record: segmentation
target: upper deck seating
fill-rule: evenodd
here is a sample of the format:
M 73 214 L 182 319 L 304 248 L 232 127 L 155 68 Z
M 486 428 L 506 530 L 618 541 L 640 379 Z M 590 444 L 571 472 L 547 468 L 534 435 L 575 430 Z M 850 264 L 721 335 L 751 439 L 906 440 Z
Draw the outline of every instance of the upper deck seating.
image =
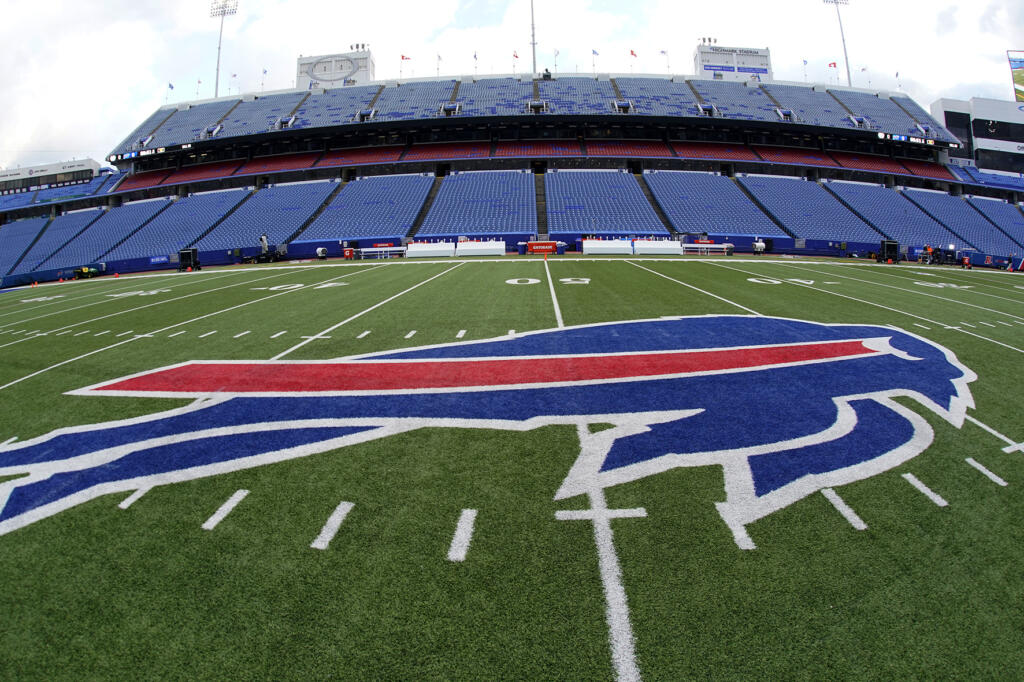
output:
M 705 103 L 714 105 L 724 118 L 776 122 L 780 120 L 776 112 L 776 106 L 759 87 L 749 87 L 743 83 L 708 80 L 691 80 L 690 83 L 703 99 Z
M 374 119 L 379 121 L 425 119 L 439 116 L 441 105 L 450 101 L 455 85 L 455 80 L 411 82 L 385 87 L 376 101 Z
M 456 100 L 460 107 L 460 116 L 503 116 L 527 114 L 528 103 L 533 97 L 533 84 L 529 79 L 524 81 L 516 78 L 490 78 L 471 82 L 463 81 L 460 85 Z
M 807 87 L 784 85 L 773 83 L 763 83 L 761 88 L 775 98 L 783 110 L 788 110 L 793 113 L 795 122 L 811 125 L 844 128 L 856 128 L 848 113 L 838 101 L 825 91 Z
M 326 127 L 338 126 L 352 123 L 359 112 L 367 109 L 374 98 L 382 87 L 378 85 L 333 88 L 322 92 L 311 92 L 309 96 L 295 112 L 295 120 L 290 129 Z
M 692 91 L 686 82 L 677 82 L 660 78 L 617 78 L 615 82 L 624 99 L 633 103 L 635 113 L 662 116 L 699 116 L 697 102 Z
M 617 99 L 611 83 L 607 81 L 600 81 L 595 78 L 575 77 L 567 77 L 548 80 L 537 81 L 540 98 L 547 103 L 550 114 L 609 114 L 614 112 L 614 103 Z

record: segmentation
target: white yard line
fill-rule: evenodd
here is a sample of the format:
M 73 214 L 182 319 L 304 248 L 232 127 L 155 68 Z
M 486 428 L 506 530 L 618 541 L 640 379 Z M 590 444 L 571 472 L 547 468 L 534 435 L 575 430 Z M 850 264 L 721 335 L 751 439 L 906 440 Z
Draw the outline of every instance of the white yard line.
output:
M 687 283 L 668 276 L 656 271 L 640 265 L 637 262 L 630 260 L 625 261 L 634 266 L 653 274 L 711 297 L 752 314 L 761 317 L 761 313 L 735 302 L 702 289 Z
M 970 307 L 1017 320 L 1024 319 L 1020 316 L 989 308 L 979 305 L 945 297 L 923 291 L 870 280 L 865 280 L 846 275 L 834 274 L 835 276 L 857 282 L 881 287 L 893 289 L 903 292 L 936 299 L 946 302 Z M 809 266 L 798 266 L 790 264 L 783 264 L 783 266 L 792 269 L 803 272 L 812 272 L 818 275 L 824 275 L 821 272 L 813 269 Z
M 815 291 L 887 310 L 903 316 L 925 321 L 932 321 L 927 318 L 902 310 L 874 302 L 800 283 L 782 280 L 784 284 L 802 287 Z M 1024 350 L 957 327 L 944 326 L 945 329 L 955 330 L 973 337 L 983 340 L 1019 353 L 1024 354 Z M 744 270 L 717 262 L 709 262 L 709 264 L 743 273 L 752 276 L 765 276 L 758 273 Z
M 201 527 L 205 530 L 213 530 L 241 501 L 249 494 L 249 490 L 241 489 L 233 494 L 207 521 L 203 523 Z
M 965 461 L 971 466 L 983 474 L 993 482 L 1000 486 L 1006 487 L 1008 485 L 1006 481 L 972 458 L 966 458 Z
M 826 488 L 821 491 L 824 496 L 856 530 L 866 530 L 867 526 L 864 522 L 848 504 L 831 488 Z
M 65 365 L 73 363 L 101 352 L 104 352 L 135 341 L 139 338 L 145 338 L 183 326 L 278 297 L 294 293 L 306 289 L 290 289 L 232 306 L 200 316 L 196 317 L 155 330 L 152 334 L 138 335 L 110 345 L 68 359 L 54 364 L 24 376 L 0 386 L 0 391 L 27 380 Z M 352 274 L 369 271 L 376 268 L 369 268 Z M 335 279 L 350 276 L 343 275 Z M 207 336 L 215 332 L 211 332 L 202 336 Z
M 948 502 L 921 482 L 917 477 L 910 473 L 905 473 L 901 476 L 938 506 L 943 507 L 948 506 Z
M 465 264 L 461 262 L 425 280 L 366 309 L 349 317 L 344 320 L 321 331 L 318 336 L 327 334 L 368 313 L 446 274 Z M 271 360 L 278 360 L 310 343 L 311 339 L 305 339 L 294 346 L 282 352 L 271 358 Z
M 354 507 L 354 503 L 342 501 L 335 509 L 329 517 L 326 522 L 317 538 L 311 543 L 310 547 L 315 549 L 326 550 L 350 511 Z
M 547 259 L 544 259 L 544 266 L 555 315 L 557 327 L 562 328 L 565 326 L 557 297 L 551 276 Z
M 1018 443 L 1012 439 L 1001 433 L 970 415 L 966 415 L 965 419 L 986 431 L 997 438 L 1008 444 L 1008 446 L 1003 448 L 1003 452 L 1008 453 L 1015 451 L 1019 451 L 1024 452 L 1024 442 Z
M 454 535 L 447 556 L 448 560 L 454 562 L 460 562 L 465 561 L 472 538 L 475 520 L 477 515 L 477 510 L 473 509 L 463 509 L 460 515 Z

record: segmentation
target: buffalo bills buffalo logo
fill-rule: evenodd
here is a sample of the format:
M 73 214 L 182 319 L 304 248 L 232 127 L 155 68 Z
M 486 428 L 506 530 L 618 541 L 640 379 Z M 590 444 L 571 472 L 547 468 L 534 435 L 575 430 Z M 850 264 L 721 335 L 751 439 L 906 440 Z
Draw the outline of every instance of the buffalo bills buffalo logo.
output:
M 0 447 L 0 476 L 21 476 L 0 484 L 0 533 L 8 532 L 102 495 L 138 490 L 301 457 L 428 426 L 523 431 L 550 424 L 576 425 L 583 435 L 587 423 L 610 423 L 613 427 L 581 439 L 581 453 L 554 497 L 565 499 L 679 467 L 720 466 L 724 472 L 725 498 L 717 507 L 740 547 L 752 547 L 745 526 L 820 489 L 864 479 L 895 467 L 928 448 L 934 432 L 919 412 L 923 407 L 959 429 L 973 400 L 967 385 L 977 377 L 948 350 L 918 336 L 892 327 L 828 324 L 753 316 L 706 316 L 598 324 L 323 361 L 189 362 L 79 389 L 74 394 L 195 398 L 190 405 L 141 418 L 60 429 L 41 437 Z

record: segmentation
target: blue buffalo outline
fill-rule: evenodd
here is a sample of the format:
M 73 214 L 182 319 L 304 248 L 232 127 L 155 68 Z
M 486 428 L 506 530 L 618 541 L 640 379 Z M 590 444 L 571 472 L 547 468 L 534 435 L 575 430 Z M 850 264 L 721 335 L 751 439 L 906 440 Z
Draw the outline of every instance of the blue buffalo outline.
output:
M 325 362 L 521 357 L 734 348 L 872 338 L 885 352 L 861 357 L 666 377 L 571 382 L 555 385 L 392 391 L 369 394 L 257 394 L 138 393 L 103 389 L 109 382 L 69 392 L 78 395 L 196 396 L 191 405 L 133 419 L 59 429 L 37 438 L 0 447 L 0 476 L 25 475 L 0 484 L 0 535 L 102 495 L 148 488 L 306 456 L 425 427 L 485 428 L 523 431 L 554 423 L 580 426 L 581 453 L 554 497 L 564 499 L 678 467 L 720 465 L 724 470 L 726 499 L 716 507 L 741 547 L 753 547 L 745 526 L 820 489 L 874 476 L 912 458 L 927 448 L 935 437 L 927 420 L 892 398 L 907 396 L 959 429 L 973 400 L 967 385 L 977 377 L 949 349 L 895 327 L 818 323 L 782 318 L 713 315 L 595 324 L 343 358 Z M 582 426 L 599 421 L 614 427 L 592 435 Z M 266 362 L 286 367 L 289 361 Z

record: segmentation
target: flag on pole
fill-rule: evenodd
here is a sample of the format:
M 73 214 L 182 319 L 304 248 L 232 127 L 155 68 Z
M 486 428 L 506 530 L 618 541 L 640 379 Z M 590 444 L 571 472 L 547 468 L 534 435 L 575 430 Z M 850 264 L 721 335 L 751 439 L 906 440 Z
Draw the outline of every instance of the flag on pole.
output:
M 866 72 L 867 71 L 867 67 L 863 67 L 859 70 L 862 72 Z
M 265 67 L 262 71 L 263 76 L 264 75 L 267 75 L 268 71 Z
M 837 63 L 835 62 L 831 62 L 828 64 L 829 68 L 837 68 Z
M 630 49 L 630 55 L 635 58 L 637 57 L 637 55 L 634 50 Z
M 660 54 L 664 56 L 668 56 L 668 52 L 666 50 L 662 50 L 661 49 Z
M 517 53 L 518 52 L 514 50 L 513 55 L 514 59 L 519 59 L 519 57 Z
M 808 60 L 805 59 L 801 61 L 803 61 L 803 65 L 806 66 L 808 65 Z
M 171 90 L 175 89 L 174 88 L 173 84 L 169 82 L 168 84 L 168 88 Z
M 595 49 L 592 49 L 592 55 L 595 56 L 599 56 L 599 52 Z
M 438 62 L 442 61 L 442 58 L 440 54 L 437 54 L 437 60 Z
M 401 59 L 402 61 L 411 60 L 411 57 L 409 57 L 403 54 L 402 56 L 401 54 Z
M 559 56 L 560 52 L 558 49 L 555 49 L 554 51 L 554 55 L 555 57 Z
M 478 56 L 476 51 L 474 51 L 473 57 L 474 61 L 478 61 Z

